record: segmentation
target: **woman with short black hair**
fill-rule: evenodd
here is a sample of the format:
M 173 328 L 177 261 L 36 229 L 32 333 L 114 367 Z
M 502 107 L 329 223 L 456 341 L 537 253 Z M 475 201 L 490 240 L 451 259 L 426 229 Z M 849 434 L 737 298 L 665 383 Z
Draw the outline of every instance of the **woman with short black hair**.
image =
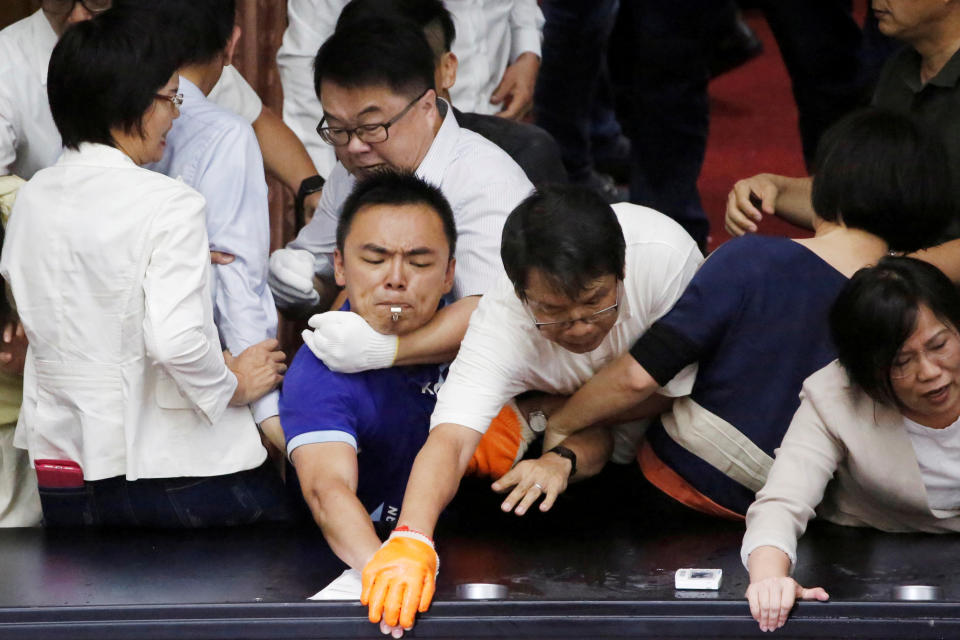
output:
M 267 458 L 247 404 L 276 386 L 285 367 L 273 340 L 251 347 L 235 358 L 222 351 L 213 318 L 208 279 L 209 255 L 202 197 L 181 182 L 140 167 L 162 158 L 166 134 L 178 112 L 178 57 L 152 10 L 116 8 L 67 30 L 54 50 L 47 77 L 51 109 L 66 149 L 55 165 L 37 172 L 21 189 L 8 226 L 0 270 L 11 286 L 30 345 L 24 375 L 24 401 L 15 444 L 28 450 L 37 472 L 45 521 L 48 525 L 212 526 L 287 517 L 283 489 Z
M 839 358 L 804 381 L 801 404 L 780 446 L 765 485 L 747 512 L 747 528 L 741 554 L 751 576 L 747 594 L 752 613 L 764 631 L 782 627 L 796 598 L 825 600 L 828 596 L 822 588 L 805 589 L 788 575 L 796 562 L 797 539 L 815 515 L 840 525 L 872 527 L 887 531 L 960 532 L 960 348 L 960 294 L 945 275 L 930 264 L 909 258 L 885 258 L 876 266 L 858 271 L 844 288 L 831 311 L 830 324 Z

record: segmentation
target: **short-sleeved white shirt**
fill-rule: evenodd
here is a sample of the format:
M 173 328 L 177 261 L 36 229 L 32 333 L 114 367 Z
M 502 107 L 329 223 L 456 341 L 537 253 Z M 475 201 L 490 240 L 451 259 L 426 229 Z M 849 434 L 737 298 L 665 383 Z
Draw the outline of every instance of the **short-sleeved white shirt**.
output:
M 651 209 L 626 202 L 613 206 L 626 240 L 625 278 L 617 320 L 598 348 L 586 354 L 575 354 L 545 338 L 535 326 L 531 315 L 517 296 L 509 279 L 504 275 L 483 298 L 470 320 L 469 327 L 449 374 L 438 394 L 437 404 L 431 418 L 431 428 L 444 423 L 459 424 L 483 433 L 505 403 L 523 391 L 536 390 L 553 394 L 572 394 L 606 364 L 628 351 L 634 343 L 655 321 L 669 310 L 680 296 L 701 262 L 702 257 L 694 241 L 675 221 Z M 696 365 L 691 365 L 680 372 L 661 390 L 662 394 L 675 397 L 688 394 L 693 387 Z

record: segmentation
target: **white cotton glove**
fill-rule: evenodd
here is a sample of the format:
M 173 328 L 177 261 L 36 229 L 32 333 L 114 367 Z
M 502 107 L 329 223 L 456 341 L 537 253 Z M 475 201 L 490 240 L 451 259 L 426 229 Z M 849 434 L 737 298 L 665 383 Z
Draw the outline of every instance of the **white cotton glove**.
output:
M 348 373 L 391 367 L 396 357 L 398 346 L 398 336 L 381 334 L 375 330 L 359 315 L 353 312 L 331 311 L 311 316 L 307 324 L 315 330 L 304 330 L 302 334 L 304 342 L 317 357 L 321 360 L 333 371 Z
M 320 296 L 314 287 L 313 282 L 315 259 L 311 251 L 285 248 L 277 249 L 270 257 L 269 266 L 268 283 L 278 307 L 286 308 L 317 304 Z

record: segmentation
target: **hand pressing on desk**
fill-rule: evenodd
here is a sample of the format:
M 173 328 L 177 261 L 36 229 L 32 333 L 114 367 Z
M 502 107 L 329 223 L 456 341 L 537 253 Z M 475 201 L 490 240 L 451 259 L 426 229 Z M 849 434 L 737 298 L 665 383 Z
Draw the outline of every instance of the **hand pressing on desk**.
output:
M 392 637 L 401 637 L 403 629 L 408 630 L 413 627 L 416 613 L 428 611 L 434 593 L 439 561 L 432 540 L 428 537 L 400 525 L 391 535 L 365 566 L 362 573 L 361 603 L 368 606 L 368 617 L 371 622 L 380 623 L 383 633 L 391 632 Z
M 805 588 L 787 575 L 790 565 L 790 558 L 778 548 L 770 546 L 761 546 L 751 552 L 748 561 L 751 581 L 745 595 L 749 603 L 751 614 L 759 624 L 761 631 L 774 631 L 784 625 L 797 599 L 825 601 L 829 599 L 828 593 L 821 587 Z
M 516 515 L 521 516 L 543 495 L 543 500 L 538 508 L 544 513 L 551 508 L 559 495 L 566 490 L 572 467 L 571 461 L 553 452 L 548 452 L 535 460 L 523 460 L 492 484 L 492 489 L 498 493 L 510 492 L 500 507 L 505 513 L 513 510 Z

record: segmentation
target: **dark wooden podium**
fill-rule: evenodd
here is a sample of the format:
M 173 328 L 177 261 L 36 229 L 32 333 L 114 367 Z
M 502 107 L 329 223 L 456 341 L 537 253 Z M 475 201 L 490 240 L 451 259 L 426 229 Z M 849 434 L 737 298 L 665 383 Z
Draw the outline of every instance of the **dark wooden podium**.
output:
M 629 493 L 617 493 L 623 478 L 575 487 L 552 512 L 519 518 L 497 512 L 498 499 L 476 483 L 466 489 L 445 516 L 437 535 L 442 567 L 432 609 L 420 618 L 410 638 L 733 638 L 761 636 L 743 597 L 748 579 L 738 557 L 743 525 L 699 518 L 666 523 L 647 518 L 642 505 L 631 504 Z M 300 639 L 382 637 L 358 603 L 310 602 L 306 600 L 343 570 L 312 522 L 288 527 L 253 527 L 228 530 L 177 531 L 0 529 L 0 640 L 131 639 Z M 785 638 L 960 638 L 960 546 L 955 536 L 899 535 L 815 523 L 801 542 L 797 577 L 803 584 L 824 586 L 833 597 L 829 603 L 801 603 L 777 636 Z M 674 571 L 683 567 L 722 567 L 725 576 L 718 592 L 683 592 L 674 590 Z M 505 600 L 467 601 L 456 598 L 457 584 L 489 581 L 509 588 Z M 939 585 L 942 599 L 933 603 L 896 601 L 894 587 L 909 584 Z

